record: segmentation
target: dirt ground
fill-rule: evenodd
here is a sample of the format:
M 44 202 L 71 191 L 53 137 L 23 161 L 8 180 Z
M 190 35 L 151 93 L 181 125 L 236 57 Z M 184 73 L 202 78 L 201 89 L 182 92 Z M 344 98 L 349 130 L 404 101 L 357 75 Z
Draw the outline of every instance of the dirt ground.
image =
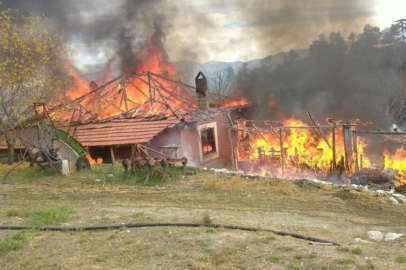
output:
M 35 179 L 8 180 L 0 185 L 0 225 L 30 225 L 30 221 L 22 215 L 9 215 L 10 211 L 22 212 L 27 209 L 38 209 L 50 205 L 69 205 L 74 211 L 67 222 L 54 225 L 63 226 L 87 226 L 131 223 L 184 222 L 202 222 L 208 219 L 217 224 L 244 226 L 282 231 L 319 238 L 341 244 L 341 246 L 319 244 L 309 241 L 262 231 L 258 232 L 202 227 L 158 227 L 128 228 L 88 231 L 47 231 L 29 230 L 23 248 L 0 253 L 0 269 L 406 269 L 406 235 L 391 241 L 375 241 L 368 238 L 367 231 L 381 231 L 384 235 L 389 232 L 406 234 L 406 203 L 392 204 L 386 196 L 371 195 L 348 186 L 321 185 L 306 181 L 295 181 L 271 179 L 254 179 L 238 176 L 231 176 L 208 171 L 189 175 L 185 178 L 176 177 L 156 185 L 133 185 L 132 180 L 127 182 L 109 181 L 107 177 L 98 182 L 94 173 L 73 174 L 70 178 L 51 175 Z M 11 237 L 18 231 L 10 230 L 0 230 L 0 242 Z

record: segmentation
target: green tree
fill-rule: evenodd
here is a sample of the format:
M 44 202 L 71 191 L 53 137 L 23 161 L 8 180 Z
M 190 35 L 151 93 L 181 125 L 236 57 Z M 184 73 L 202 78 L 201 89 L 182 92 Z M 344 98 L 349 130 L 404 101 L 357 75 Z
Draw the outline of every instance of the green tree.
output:
M 401 35 L 400 34 L 400 29 L 399 24 L 392 24 L 390 30 L 384 33 L 383 36 L 382 43 L 387 44 L 393 44 L 397 42 L 398 40 L 397 36 Z
M 53 30 L 44 17 L 36 17 L 31 14 L 27 15 L 8 9 L 0 12 L 0 130 L 5 136 L 8 148 L 8 158 L 9 164 L 12 164 L 14 159 L 14 147 L 16 140 L 16 136 L 13 131 L 13 127 L 17 127 L 28 118 L 32 116 L 32 106 L 33 102 L 44 102 L 51 105 L 54 100 L 61 100 L 64 91 L 69 82 L 69 77 L 64 67 L 64 63 L 67 55 L 67 50 L 61 37 Z
M 331 51 L 331 53 L 335 56 L 340 56 L 344 55 L 347 49 L 344 38 L 343 37 L 340 32 L 332 32 L 329 37 L 329 44 Z
M 357 36 L 357 40 L 354 45 L 354 52 L 356 53 L 363 54 L 367 54 L 371 52 L 375 48 L 377 44 L 379 44 L 381 36 L 380 28 L 378 27 L 374 27 L 368 24 L 364 26 L 363 33 L 362 33 Z
M 328 43 L 324 34 L 319 35 L 319 36 L 318 40 L 314 40 L 312 44 L 310 45 L 309 49 L 309 53 L 311 57 L 325 57 L 325 56 L 330 54 L 330 49 Z

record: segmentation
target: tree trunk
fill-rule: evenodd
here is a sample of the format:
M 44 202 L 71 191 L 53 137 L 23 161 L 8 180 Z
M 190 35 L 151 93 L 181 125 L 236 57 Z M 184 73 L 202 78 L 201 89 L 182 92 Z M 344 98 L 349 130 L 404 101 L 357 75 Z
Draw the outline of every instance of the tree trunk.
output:
M 11 144 L 7 143 L 8 149 L 8 164 L 11 165 L 14 163 L 14 144 Z
M 3 131 L 5 136 L 8 149 L 7 154 L 8 152 L 8 164 L 11 165 L 14 163 L 14 146 L 16 141 L 16 137 L 13 131 L 14 130 L 10 130 L 7 123 L 0 117 L 0 130 L 2 130 Z
M 14 147 L 16 140 L 16 138 L 14 132 L 11 130 L 6 130 L 5 133 L 6 140 L 8 149 L 7 154 L 8 152 L 8 164 L 11 165 L 14 163 Z

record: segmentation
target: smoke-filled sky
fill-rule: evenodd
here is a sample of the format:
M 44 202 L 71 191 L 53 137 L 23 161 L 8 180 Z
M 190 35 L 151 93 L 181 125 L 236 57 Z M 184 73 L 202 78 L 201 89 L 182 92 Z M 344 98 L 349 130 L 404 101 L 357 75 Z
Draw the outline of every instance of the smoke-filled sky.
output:
M 135 47 L 154 33 L 159 30 L 162 44 L 171 61 L 190 60 L 203 63 L 211 60 L 224 61 L 244 61 L 260 58 L 283 51 L 305 48 L 322 33 L 328 34 L 333 31 L 341 31 L 345 37 L 351 32 L 360 33 L 365 23 L 384 28 L 389 27 L 394 21 L 405 17 L 406 4 L 396 0 L 222 0 L 114 0 L 3 0 L 2 9 L 9 7 L 38 14 L 45 14 L 60 32 L 64 33 L 71 52 L 71 56 L 75 63 L 84 71 L 87 67 L 97 65 L 101 66 L 119 52 L 125 52 L 125 48 Z

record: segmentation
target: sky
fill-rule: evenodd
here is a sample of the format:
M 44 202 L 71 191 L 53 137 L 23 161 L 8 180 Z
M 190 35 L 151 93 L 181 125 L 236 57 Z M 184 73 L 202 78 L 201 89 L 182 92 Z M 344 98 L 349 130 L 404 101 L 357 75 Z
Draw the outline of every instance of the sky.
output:
M 398 19 L 406 18 L 406 1 L 394 0 L 221 0 L 86 0 L 3 0 L 2 8 L 13 8 L 38 14 L 45 14 L 58 31 L 63 34 L 70 49 L 70 56 L 81 70 L 98 69 L 124 49 L 138 46 L 155 32 L 159 32 L 160 42 L 171 61 L 188 60 L 202 63 L 214 60 L 230 62 L 260 59 L 279 52 L 306 48 L 321 34 L 339 31 L 346 37 L 352 32 L 360 33 L 366 23 L 385 29 Z

